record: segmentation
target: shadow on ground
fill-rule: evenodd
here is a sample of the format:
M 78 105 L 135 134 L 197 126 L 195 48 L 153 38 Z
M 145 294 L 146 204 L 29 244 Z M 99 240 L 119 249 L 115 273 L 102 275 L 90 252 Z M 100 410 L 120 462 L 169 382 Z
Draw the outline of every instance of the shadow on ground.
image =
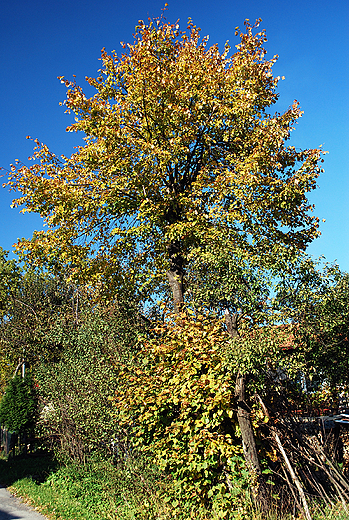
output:
M 52 455 L 42 452 L 31 454 L 14 456 L 16 457 L 11 457 L 7 460 L 4 458 L 0 458 L 0 484 L 7 487 L 12 485 L 18 480 L 24 478 L 30 478 L 37 483 L 41 483 L 45 481 L 50 473 L 57 468 L 57 463 L 54 461 Z
M 18 514 L 14 514 L 14 515 L 10 513 L 5 512 L 0 510 L 0 520 L 20 520 L 20 516 L 19 518 Z

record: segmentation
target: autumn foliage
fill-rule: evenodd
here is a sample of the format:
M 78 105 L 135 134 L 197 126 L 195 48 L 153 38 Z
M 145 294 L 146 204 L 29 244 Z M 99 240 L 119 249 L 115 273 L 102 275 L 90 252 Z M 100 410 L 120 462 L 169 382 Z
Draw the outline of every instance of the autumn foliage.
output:
M 208 46 L 208 37 L 200 38 L 200 30 L 189 20 L 188 31 L 180 31 L 179 25 L 152 19 L 148 25 L 140 21 L 132 44 L 123 44 L 124 54 L 102 52 L 102 67 L 97 77 L 87 80 L 97 93 L 87 98 L 82 88 L 73 82 L 60 78 L 68 89 L 65 105 L 76 121 L 66 130 L 84 133 L 85 143 L 71 157 L 57 156 L 37 140 L 32 166 L 14 165 L 8 186 L 22 194 L 14 203 L 25 211 L 40 213 L 48 227 L 47 231 L 37 231 L 31 240 L 22 240 L 17 248 L 41 264 L 69 266 L 70 275 L 95 285 L 108 283 L 110 293 L 125 287 L 143 295 L 165 288 L 167 272 L 180 283 L 175 299 L 183 299 L 182 279 L 185 267 L 189 267 L 193 246 L 196 258 L 205 247 L 222 239 L 229 242 L 233 252 L 253 258 L 264 265 L 272 263 L 276 257 L 289 257 L 305 247 L 318 233 L 318 219 L 311 215 L 312 206 L 307 199 L 307 193 L 316 187 L 321 149 L 299 151 L 286 143 L 301 112 L 297 101 L 283 114 L 271 112 L 278 97 L 276 90 L 279 79 L 272 76 L 272 67 L 278 57 L 266 59 L 264 31 L 256 33 L 247 21 L 245 33 L 235 32 L 241 37 L 236 52 L 231 55 L 229 44 L 221 52 L 217 45 Z

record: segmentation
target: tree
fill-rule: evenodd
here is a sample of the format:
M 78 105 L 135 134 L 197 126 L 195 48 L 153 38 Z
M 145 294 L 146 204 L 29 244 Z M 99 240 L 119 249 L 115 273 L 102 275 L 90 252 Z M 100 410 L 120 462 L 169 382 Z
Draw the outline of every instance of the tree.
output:
M 188 32 L 180 31 L 179 26 L 159 19 L 137 25 L 133 45 L 122 44 L 125 51 L 120 57 L 102 50 L 102 67 L 97 78 L 89 78 L 87 83 L 97 91 L 89 99 L 76 83 L 60 78 L 68 89 L 65 104 L 76 120 L 67 130 L 84 132 L 86 144 L 69 157 L 58 157 L 36 139 L 32 166 L 14 165 L 7 185 L 23 194 L 13 204 L 24 205 L 24 211 L 40 212 L 48 227 L 47 231 L 35 232 L 32 239 L 19 241 L 18 248 L 27 258 L 56 269 L 66 268 L 71 276 L 111 294 L 119 292 L 144 300 L 157 293 L 171 292 L 175 311 L 179 313 L 184 302 L 186 283 L 198 263 L 206 261 L 206 277 L 220 269 L 206 260 L 211 250 L 223 248 L 236 260 L 234 285 L 253 307 L 266 291 L 262 288 L 252 303 L 246 295 L 246 265 L 251 273 L 250 282 L 258 269 L 268 269 L 277 263 L 280 269 L 290 260 L 294 260 L 318 234 L 318 218 L 314 217 L 306 195 L 315 188 L 322 158 L 322 149 L 297 150 L 287 144 L 291 131 L 302 113 L 296 100 L 284 114 L 272 113 L 271 109 L 279 97 L 276 91 L 279 78 L 273 78 L 272 68 L 277 58 L 266 59 L 264 30 L 255 34 L 255 27 L 246 22 L 246 33 L 235 32 L 241 39 L 236 51 L 231 56 L 228 43 L 221 53 L 216 45 L 208 47 L 208 37 L 200 39 L 200 31 L 189 19 Z M 245 384 L 238 371 L 239 388 L 237 398 L 240 404 L 244 400 Z
M 92 312 L 85 309 L 79 325 L 75 330 L 66 331 L 66 344 L 60 359 L 55 363 L 42 362 L 36 369 L 36 375 L 39 387 L 42 410 L 38 426 L 43 434 L 49 435 L 56 440 L 55 447 L 56 454 L 61 460 L 85 463 L 90 454 L 98 452 L 110 456 L 112 449 L 111 443 L 115 436 L 116 427 L 112 415 L 110 397 L 115 393 L 118 382 L 116 368 L 109 357 L 113 356 L 117 357 L 117 350 L 122 340 L 117 345 L 113 336 L 116 327 L 110 315 L 107 323 L 96 309 Z
M 348 364 L 349 344 L 348 340 L 349 320 L 349 274 L 340 270 L 338 265 L 313 260 L 309 258 L 304 258 L 289 268 L 288 272 L 280 281 L 276 296 L 276 300 L 286 319 L 294 323 L 294 333 L 298 346 L 303 352 L 305 363 L 304 367 L 305 375 L 309 378 L 313 378 L 319 383 L 328 383 L 334 393 L 341 387 L 348 385 Z
M 245 460 L 254 483 L 252 493 L 264 510 L 269 508 L 269 492 L 263 475 L 251 419 L 251 412 L 254 404 L 253 393 L 263 394 L 268 383 L 267 379 L 268 365 L 279 367 L 282 362 L 282 352 L 280 348 L 284 336 L 275 326 L 278 319 L 278 314 L 272 305 L 271 296 L 275 282 L 274 277 L 280 268 L 280 264 L 276 259 L 274 267 L 261 269 L 253 259 L 248 259 L 243 255 L 238 255 L 232 251 L 229 241 L 221 241 L 217 244 L 213 243 L 194 259 L 190 287 L 194 301 L 224 317 L 225 327 L 230 337 L 230 341 L 226 340 L 225 355 L 222 356 L 226 364 L 231 365 L 231 372 L 235 377 L 234 391 L 237 420 L 240 429 Z
M 7 385 L 13 374 L 15 370 L 15 365 L 9 358 L 4 355 L 4 352 L 1 352 L 0 359 L 0 400 L 3 395 L 5 391 Z
M 7 319 L 13 304 L 13 297 L 16 292 L 20 282 L 21 276 L 21 271 L 16 261 L 8 259 L 8 251 L 4 251 L 0 246 L 0 323 Z M 3 342 L 3 339 L 0 333 L 0 397 L 4 392 L 6 387 L 14 372 L 18 360 L 12 358 L 6 352 L 6 346 Z
M 24 378 L 18 375 L 10 380 L 5 393 L 0 402 L 0 424 L 9 430 L 18 434 L 30 432 L 34 427 L 37 414 L 37 395 L 32 378 L 28 375 Z
M 69 157 L 58 157 L 37 140 L 33 158 L 37 162 L 30 167 L 19 164 L 13 166 L 8 185 L 23 194 L 13 202 L 15 206 L 24 205 L 23 211 L 40 212 L 49 230 L 36 232 L 32 239 L 19 241 L 18 249 L 41 264 L 68 266 L 71 274 L 94 285 L 107 286 L 110 293 L 124 288 L 143 297 L 166 287 L 166 274 L 176 307 L 178 311 L 184 298 L 183 278 L 194 250 L 197 256 L 210 243 L 229 240 L 231 253 L 243 255 L 261 265 L 270 265 L 275 259 L 289 257 L 305 247 L 318 233 L 318 219 L 309 213 L 312 209 L 306 194 L 315 187 L 322 153 L 320 149 L 298 150 L 285 144 L 301 112 L 297 101 L 283 115 L 269 111 L 278 98 L 276 89 L 279 78 L 273 78 L 272 67 L 278 57 L 266 61 L 264 45 L 266 38 L 264 31 L 254 34 L 253 27 L 247 22 L 235 54 L 229 55 L 229 44 L 220 52 L 217 45 L 208 47 L 208 37 L 200 39 L 199 30 L 189 19 L 188 32 L 180 31 L 179 26 L 157 18 L 146 24 L 140 20 L 132 45 L 122 44 L 125 51 L 120 57 L 102 50 L 102 67 L 97 78 L 88 78 L 88 84 L 97 90 L 89 99 L 75 82 L 60 78 L 68 88 L 65 104 L 77 121 L 66 130 L 84 132 L 86 144 Z
M 38 271 L 22 269 L 16 276 L 16 283 L 8 287 L 4 299 L 2 314 L 0 321 L 0 342 L 2 353 L 5 357 L 13 362 L 26 362 L 33 366 L 44 360 L 48 361 L 59 357 L 64 346 L 65 337 L 70 329 L 74 326 L 78 318 L 80 304 L 83 297 L 78 293 L 77 289 L 67 282 L 61 277 Z

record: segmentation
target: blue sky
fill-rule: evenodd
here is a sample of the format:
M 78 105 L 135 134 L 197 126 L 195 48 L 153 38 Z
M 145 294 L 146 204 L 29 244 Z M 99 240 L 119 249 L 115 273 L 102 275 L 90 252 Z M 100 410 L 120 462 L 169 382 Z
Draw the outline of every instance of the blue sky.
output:
M 274 75 L 285 76 L 285 80 L 279 83 L 280 98 L 275 110 L 284 111 L 297 99 L 305 112 L 293 134 L 292 144 L 301 148 L 313 148 L 322 144 L 324 149 L 329 151 L 324 164 L 325 172 L 318 181 L 319 188 L 311 194 L 311 201 L 315 203 L 317 216 L 326 220 L 321 226 L 322 236 L 309 247 L 309 253 L 315 256 L 324 255 L 330 261 L 336 260 L 344 271 L 349 271 L 349 98 L 349 3 L 345 0 L 319 1 L 307 0 L 280 1 L 273 0 L 247 1 L 225 0 L 167 0 L 170 5 L 165 17 L 172 22 L 179 20 L 184 29 L 189 16 L 202 30 L 202 35 L 209 35 L 211 44 L 218 43 L 221 49 L 227 39 L 233 47 L 238 41 L 234 34 L 236 25 L 242 28 L 244 20 L 262 18 L 261 28 L 267 29 L 267 58 L 278 53 L 279 59 L 274 68 Z M 31 0 L 13 0 L 2 4 L 0 21 L 1 47 L 0 88 L 0 166 L 7 168 L 16 159 L 26 162 L 32 151 L 32 143 L 24 138 L 29 134 L 44 142 L 57 154 L 70 154 L 81 139 L 78 135 L 64 132 L 71 120 L 59 103 L 65 99 L 65 87 L 58 81 L 57 76 L 65 76 L 71 80 L 74 73 L 80 86 L 85 83 L 84 76 L 97 76 L 101 47 L 121 52 L 120 41 L 131 42 L 134 28 L 138 20 L 159 16 L 165 2 L 156 0 L 135 0 L 131 3 L 119 0 L 73 0 Z M 41 229 L 41 220 L 37 215 L 19 214 L 18 210 L 9 208 L 13 197 L 6 189 L 0 188 L 0 246 L 9 250 L 19 237 L 30 237 L 34 229 Z

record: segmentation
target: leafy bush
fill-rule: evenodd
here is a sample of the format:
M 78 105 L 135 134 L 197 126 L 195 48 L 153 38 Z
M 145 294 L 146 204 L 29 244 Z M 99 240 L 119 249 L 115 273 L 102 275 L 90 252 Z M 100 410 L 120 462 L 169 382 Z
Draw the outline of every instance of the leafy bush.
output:
M 59 362 L 43 362 L 37 369 L 37 377 L 39 382 L 42 410 L 39 426 L 42 432 L 60 441 L 56 445 L 59 458 L 69 461 L 86 462 L 86 457 L 94 451 L 113 456 L 113 442 L 115 438 L 116 426 L 112 411 L 111 398 L 115 393 L 118 382 L 115 365 L 117 361 L 128 359 L 129 353 L 136 348 L 138 328 L 134 310 L 130 305 L 127 309 L 103 308 L 86 309 L 79 317 L 79 324 L 65 331 L 64 345 Z
M 37 371 L 43 407 L 40 418 L 39 425 L 42 432 L 54 437 L 59 441 L 57 445 L 59 457 L 68 460 L 76 460 L 80 462 L 85 462 L 86 455 L 95 449 L 103 450 L 109 445 L 113 435 L 114 427 L 110 415 L 110 408 L 108 397 L 114 388 L 112 367 L 107 363 L 100 350 L 92 345 L 80 345 L 78 349 L 73 347 L 65 351 L 59 363 L 42 367 Z
M 178 492 L 173 502 L 183 511 L 183 500 L 189 509 L 204 505 L 210 507 L 216 502 L 221 510 L 229 510 L 248 481 L 248 476 L 244 466 L 241 443 L 234 407 L 235 376 L 224 358 L 224 351 L 228 338 L 219 320 L 214 320 L 201 316 L 178 318 L 161 325 L 154 330 L 154 337 L 145 343 L 142 351 L 132 366 L 124 365 L 119 377 L 119 384 L 116 396 L 118 419 L 130 432 L 134 448 L 151 453 L 160 468 L 172 476 Z

